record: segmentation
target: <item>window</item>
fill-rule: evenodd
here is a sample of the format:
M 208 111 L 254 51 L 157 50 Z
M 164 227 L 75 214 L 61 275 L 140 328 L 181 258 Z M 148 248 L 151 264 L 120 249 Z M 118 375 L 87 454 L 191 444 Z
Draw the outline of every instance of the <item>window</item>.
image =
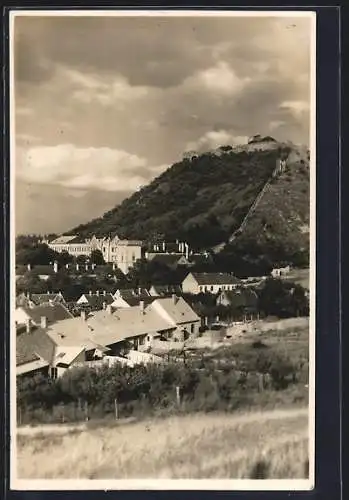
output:
M 213 285 L 211 285 L 210 289 L 212 292 L 214 288 Z
M 58 369 L 55 367 L 51 367 L 50 371 L 50 375 L 52 379 L 57 379 L 58 375 Z
M 191 324 L 190 331 L 191 329 L 191 333 L 194 333 L 194 324 Z
M 199 286 L 199 291 L 202 292 L 203 287 L 201 286 Z

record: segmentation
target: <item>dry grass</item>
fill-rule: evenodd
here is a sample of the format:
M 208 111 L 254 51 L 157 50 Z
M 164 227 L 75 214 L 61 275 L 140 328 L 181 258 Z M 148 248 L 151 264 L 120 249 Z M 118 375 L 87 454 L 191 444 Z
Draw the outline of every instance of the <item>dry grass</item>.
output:
M 83 479 L 169 478 L 173 479 L 224 478 L 236 479 L 247 478 L 271 478 L 275 479 L 306 478 L 306 465 L 308 458 L 308 421 L 306 409 L 294 409 L 236 415 L 222 414 L 192 415 L 118 425 L 113 427 L 71 432 L 65 435 L 43 432 L 36 436 L 18 436 L 18 477 L 42 479 Z

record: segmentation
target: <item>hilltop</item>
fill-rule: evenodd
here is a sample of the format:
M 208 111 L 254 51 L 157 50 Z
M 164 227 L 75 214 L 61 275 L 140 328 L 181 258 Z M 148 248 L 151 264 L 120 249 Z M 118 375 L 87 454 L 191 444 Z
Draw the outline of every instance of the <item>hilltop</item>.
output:
M 297 146 L 290 142 L 279 142 L 271 137 L 253 136 L 246 145 L 236 146 L 227 145 L 202 154 L 190 153 L 169 168 L 154 180 L 99 218 L 72 230 L 83 236 L 95 233 L 98 237 L 116 233 L 121 237 L 148 240 L 159 237 L 169 240 L 179 239 L 188 242 L 194 249 L 215 248 L 218 244 L 218 250 L 228 253 L 234 248 L 243 248 L 245 252 L 252 244 L 255 253 L 273 253 L 273 261 L 289 261 L 301 252 L 307 254 L 309 239 L 309 153 L 305 146 Z M 285 160 L 282 170 L 272 177 L 281 160 Z M 249 212 L 240 235 L 238 230 Z M 257 207 L 253 205 L 263 189 Z

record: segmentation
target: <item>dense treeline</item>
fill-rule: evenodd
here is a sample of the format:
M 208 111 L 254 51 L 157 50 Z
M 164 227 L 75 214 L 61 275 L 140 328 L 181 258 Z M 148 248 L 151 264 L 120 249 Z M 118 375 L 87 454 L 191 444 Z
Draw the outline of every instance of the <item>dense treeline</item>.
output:
M 136 413 L 142 415 L 163 409 L 175 407 L 179 402 L 176 397 L 176 386 L 180 391 L 180 408 L 190 411 L 235 410 L 247 403 L 252 403 L 255 396 L 260 390 L 281 391 L 298 382 L 307 383 L 307 355 L 290 358 L 283 356 L 262 344 L 256 343 L 231 352 L 224 351 L 214 359 L 206 358 L 203 354 L 195 360 L 159 365 L 140 365 L 134 368 L 118 365 L 113 367 L 89 368 L 74 368 L 66 371 L 60 379 L 51 380 L 41 375 L 17 379 L 17 398 L 22 420 L 39 421 L 61 418 L 63 404 L 66 419 L 82 418 L 82 411 L 87 408 L 89 416 L 102 416 L 114 412 L 117 401 L 120 417 Z

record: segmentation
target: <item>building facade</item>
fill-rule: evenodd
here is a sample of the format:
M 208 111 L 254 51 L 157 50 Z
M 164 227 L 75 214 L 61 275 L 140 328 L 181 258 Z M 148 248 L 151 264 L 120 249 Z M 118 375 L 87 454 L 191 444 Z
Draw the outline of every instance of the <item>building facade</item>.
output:
M 106 262 L 111 263 L 115 263 L 120 270 L 125 274 L 131 269 L 137 260 L 141 259 L 143 242 L 138 240 L 120 240 L 118 236 L 101 238 L 94 236 L 91 238 L 82 238 L 76 235 L 63 235 L 51 241 L 43 240 L 51 249 L 59 253 L 66 252 L 76 257 L 80 255 L 90 256 L 92 251 L 97 250 L 101 251 Z

